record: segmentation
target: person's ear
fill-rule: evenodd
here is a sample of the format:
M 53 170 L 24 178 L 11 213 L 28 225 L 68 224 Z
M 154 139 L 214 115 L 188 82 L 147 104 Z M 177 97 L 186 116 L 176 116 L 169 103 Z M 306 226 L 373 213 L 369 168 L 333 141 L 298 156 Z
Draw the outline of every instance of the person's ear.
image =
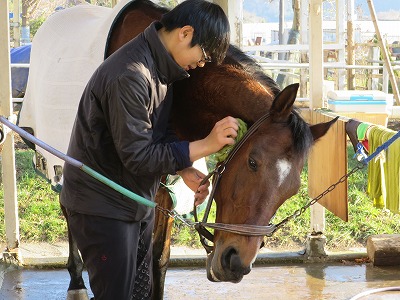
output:
M 188 38 L 191 40 L 191 39 L 193 35 L 194 30 L 192 26 L 186 25 L 184 27 L 180 28 L 179 35 L 180 40 L 182 41 Z

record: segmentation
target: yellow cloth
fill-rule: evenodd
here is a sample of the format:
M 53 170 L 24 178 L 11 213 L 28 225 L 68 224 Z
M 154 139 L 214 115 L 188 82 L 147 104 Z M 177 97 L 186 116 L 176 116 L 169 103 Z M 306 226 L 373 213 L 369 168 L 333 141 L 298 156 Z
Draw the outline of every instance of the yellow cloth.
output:
M 400 196 L 399 192 L 400 180 L 400 140 L 398 139 L 379 155 L 373 160 L 369 162 L 368 169 L 368 192 L 372 200 L 375 207 L 388 209 L 394 213 L 400 213 Z M 372 126 L 368 133 L 368 138 L 370 150 L 370 154 L 375 152 L 376 148 L 380 146 L 392 137 L 396 132 L 381 126 Z

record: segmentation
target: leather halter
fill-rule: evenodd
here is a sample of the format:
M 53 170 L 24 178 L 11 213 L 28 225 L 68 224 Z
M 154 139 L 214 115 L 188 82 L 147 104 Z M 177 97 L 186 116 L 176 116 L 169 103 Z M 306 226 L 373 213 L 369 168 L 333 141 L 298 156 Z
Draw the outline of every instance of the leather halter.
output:
M 204 184 L 208 180 L 213 176 L 213 181 L 212 188 L 204 214 L 202 222 L 198 222 L 197 211 L 196 207 L 194 207 L 195 228 L 199 234 L 201 242 L 208 254 L 212 251 L 213 247 L 207 243 L 207 240 L 213 243 L 214 236 L 206 227 L 242 235 L 253 236 L 271 236 L 276 231 L 277 227 L 274 225 L 263 226 L 247 224 L 235 224 L 213 223 L 207 223 L 207 221 L 216 190 L 220 179 L 228 164 L 242 146 L 248 139 L 261 125 L 271 114 L 267 113 L 259 118 L 248 130 L 243 137 L 233 148 L 225 160 L 216 167 L 213 172 L 209 173 L 202 181 L 200 185 Z

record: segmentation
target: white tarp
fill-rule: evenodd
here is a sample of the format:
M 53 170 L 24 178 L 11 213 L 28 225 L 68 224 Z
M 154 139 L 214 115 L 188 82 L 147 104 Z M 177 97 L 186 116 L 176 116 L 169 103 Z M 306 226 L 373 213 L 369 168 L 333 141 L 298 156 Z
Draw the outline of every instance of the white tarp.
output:
M 103 61 L 107 37 L 111 26 L 117 14 L 129 1 L 122 0 L 112 9 L 88 4 L 84 4 L 56 12 L 48 18 L 38 31 L 33 40 L 32 45 L 29 76 L 25 95 L 18 125 L 22 127 L 29 127 L 33 129 L 36 137 L 60 151 L 66 153 L 73 124 L 79 101 L 86 84 L 95 70 Z M 64 165 L 62 161 L 39 147 L 35 147 L 46 159 L 48 172 L 44 175 L 52 181 L 52 185 L 61 184 L 55 176 L 53 165 Z

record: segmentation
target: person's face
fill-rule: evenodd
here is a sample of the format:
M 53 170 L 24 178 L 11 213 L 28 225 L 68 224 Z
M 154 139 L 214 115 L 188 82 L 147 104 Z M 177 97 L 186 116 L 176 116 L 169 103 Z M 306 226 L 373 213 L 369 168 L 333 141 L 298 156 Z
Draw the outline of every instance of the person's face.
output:
M 173 56 L 175 60 L 180 66 L 186 70 L 194 69 L 197 67 L 204 67 L 205 63 L 211 62 L 211 59 L 202 46 L 199 45 L 191 46 L 191 43 L 193 35 L 193 28 L 188 30 L 183 30 L 181 34 L 181 44 L 178 52 L 177 50 L 174 56 Z

